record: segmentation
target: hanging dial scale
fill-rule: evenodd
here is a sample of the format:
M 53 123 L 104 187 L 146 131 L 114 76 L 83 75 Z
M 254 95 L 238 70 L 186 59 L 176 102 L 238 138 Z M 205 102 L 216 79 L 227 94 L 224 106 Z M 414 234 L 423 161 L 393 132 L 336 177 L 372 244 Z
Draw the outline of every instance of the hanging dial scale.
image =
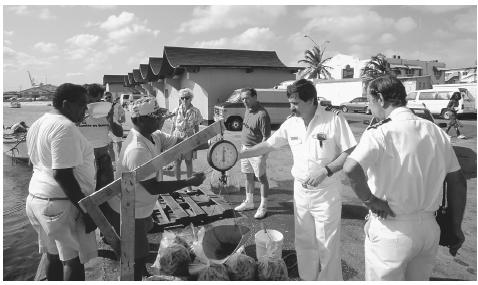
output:
M 224 140 L 221 135 L 220 139 L 213 143 L 210 147 L 208 151 L 207 157 L 209 165 L 214 169 L 222 173 L 218 179 L 224 188 L 228 183 L 228 177 L 226 173 L 229 170 L 234 166 L 238 159 L 238 153 L 237 149 L 233 143 L 227 140 Z

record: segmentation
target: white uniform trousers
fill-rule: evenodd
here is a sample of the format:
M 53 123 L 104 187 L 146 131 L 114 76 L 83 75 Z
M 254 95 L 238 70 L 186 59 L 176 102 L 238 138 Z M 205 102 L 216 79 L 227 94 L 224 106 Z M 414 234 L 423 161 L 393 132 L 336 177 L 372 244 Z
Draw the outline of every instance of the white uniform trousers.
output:
M 294 203 L 295 225 L 295 247 L 297 255 L 299 276 L 303 280 L 309 281 L 320 280 L 343 280 L 342 274 L 340 254 L 340 233 L 341 211 L 341 200 L 339 188 L 341 184 L 333 185 L 324 189 L 309 189 L 302 187 L 301 183 L 295 180 L 294 185 Z
M 367 222 L 364 227 L 365 235 L 365 280 L 428 280 L 431 275 L 435 260 L 438 251 L 440 231 L 433 212 L 423 212 L 409 215 L 398 215 L 395 218 L 379 219 L 374 215 L 370 214 Z

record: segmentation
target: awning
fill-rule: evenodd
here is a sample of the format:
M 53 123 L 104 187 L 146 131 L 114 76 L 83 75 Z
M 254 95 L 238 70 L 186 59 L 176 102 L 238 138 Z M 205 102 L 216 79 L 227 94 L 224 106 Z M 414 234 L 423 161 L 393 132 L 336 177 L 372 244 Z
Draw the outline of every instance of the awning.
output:
M 392 68 L 396 68 L 413 69 L 424 69 L 420 66 L 408 65 L 390 64 L 390 67 Z
M 439 71 L 447 71 L 450 69 L 447 68 L 441 67 L 437 67 L 435 68 Z
M 390 64 L 390 67 L 393 68 L 407 68 L 407 66 L 403 65 L 394 64 Z
M 409 69 L 424 69 L 420 66 L 416 66 L 410 65 L 406 67 Z

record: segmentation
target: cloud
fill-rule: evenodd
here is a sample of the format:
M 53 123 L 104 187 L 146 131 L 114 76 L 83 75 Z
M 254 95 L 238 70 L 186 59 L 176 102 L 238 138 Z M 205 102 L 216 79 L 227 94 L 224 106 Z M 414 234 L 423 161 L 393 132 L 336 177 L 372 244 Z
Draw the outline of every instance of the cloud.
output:
M 124 11 L 119 15 L 117 16 L 113 15 L 109 16 L 107 20 L 104 22 L 100 24 L 100 28 L 110 31 L 112 30 L 116 30 L 125 26 L 129 24 L 134 20 L 135 16 L 133 13 L 125 12 Z
M 76 72 L 74 73 L 66 73 L 66 77 L 69 77 L 82 76 L 85 74 L 81 72 Z
M 384 31 L 388 30 L 394 23 L 393 19 L 380 16 L 377 12 L 373 11 L 370 7 L 354 6 L 349 7 L 339 6 L 314 6 L 304 12 L 300 17 L 309 19 L 305 25 L 303 31 L 309 34 L 318 33 L 327 40 L 336 41 L 343 41 L 349 44 L 355 44 L 364 43 L 380 34 Z
M 107 47 L 105 51 L 110 54 L 116 54 L 126 49 L 126 47 L 125 46 L 114 43 L 109 43 L 111 44 L 107 44 Z
M 453 37 L 454 35 L 455 34 L 451 32 L 440 28 L 438 28 L 433 32 L 433 36 L 437 38 L 444 39 L 449 39 Z
M 29 10 L 27 6 L 10 6 L 12 7 L 8 7 L 8 10 L 13 12 L 18 15 L 26 15 L 30 14 L 31 11 Z
M 10 45 L 13 43 L 9 40 L 4 39 L 3 43 L 4 41 L 4 45 Z
M 8 69 L 9 70 L 15 70 L 19 71 L 24 70 L 28 68 L 45 68 L 51 65 L 51 62 L 46 60 L 41 59 L 35 56 L 29 55 L 29 54 L 17 51 L 9 47 L 4 47 L 3 54 L 4 63 L 3 64 L 4 71 Z
M 134 54 L 128 57 L 127 64 L 133 66 L 133 68 L 129 71 L 127 72 L 132 72 L 132 69 L 139 69 L 139 64 L 143 62 L 149 62 L 149 56 L 143 51 L 140 52 L 135 54 Z
M 230 38 L 226 38 L 224 37 L 219 39 L 208 41 L 195 42 L 193 45 L 194 47 L 207 48 L 226 48 L 241 49 L 264 50 L 268 50 L 271 43 L 279 38 L 277 35 L 268 28 L 260 27 L 255 27 L 248 29 L 242 33 L 234 37 Z
M 395 36 L 393 34 L 387 33 L 385 33 L 381 35 L 379 39 L 379 42 L 386 45 L 395 42 L 397 40 Z
M 51 14 L 50 10 L 47 8 L 40 8 L 38 12 L 33 10 L 37 7 L 33 6 L 9 6 L 7 10 L 11 11 L 17 15 L 25 16 L 29 15 L 33 15 L 33 16 L 43 20 L 47 20 L 56 18 L 55 16 Z
M 38 14 L 38 17 L 41 19 L 47 20 L 51 19 L 55 19 L 56 18 L 55 16 L 51 14 L 50 10 L 47 8 L 42 8 Z
M 72 37 L 66 40 L 66 42 L 73 46 L 85 48 L 90 47 L 98 42 L 99 38 L 99 36 L 88 34 L 80 34 Z
M 39 42 L 35 44 L 34 47 L 39 50 L 46 53 L 49 53 L 57 50 L 57 46 L 55 43 L 51 43 Z
M 464 9 L 469 9 L 470 6 L 459 6 L 439 5 L 411 5 L 405 7 L 409 7 L 407 8 L 427 13 L 438 14 L 442 14 L 456 11 Z
M 475 9 L 471 9 L 465 13 L 457 15 L 455 19 L 454 27 L 459 31 L 462 32 L 472 33 L 475 34 L 475 40 L 476 38 L 477 24 L 477 20 L 476 7 Z
M 133 25 L 117 30 L 112 31 L 108 33 L 108 37 L 113 40 L 115 40 L 122 43 L 131 40 L 135 37 L 145 36 L 149 36 L 154 35 L 152 36 L 157 37 L 161 31 L 157 30 L 153 30 L 143 25 L 137 24 L 133 24 Z
M 87 23 L 87 26 L 99 25 L 100 28 L 106 30 L 108 34 L 107 42 L 111 42 L 122 43 L 133 40 L 139 37 L 148 36 L 148 37 L 152 36 L 157 37 L 161 31 L 147 27 L 147 20 L 140 21 L 133 13 L 122 11 L 118 16 L 114 15 L 109 16 L 106 21 L 98 24 L 91 23 Z M 113 48 L 111 51 L 116 51 L 118 50 Z
M 276 20 L 287 12 L 285 6 L 267 6 L 218 6 L 196 7 L 193 11 L 193 18 L 190 20 L 181 24 L 179 28 L 179 32 L 199 33 L 222 29 L 232 29 L 243 26 L 255 26 L 268 24 Z
M 402 33 L 405 33 L 415 29 L 417 26 L 416 22 L 410 17 L 402 17 L 404 18 L 400 18 L 395 24 L 395 26 L 396 30 Z
M 79 48 L 69 49 L 65 50 L 65 54 L 66 54 L 68 59 L 75 60 L 80 59 L 87 58 L 96 53 L 96 50 L 92 48 L 86 47 L 82 47 L 84 48 Z
M 14 33 L 14 31 L 10 31 L 4 30 L 3 33 L 4 37 L 7 36 L 12 36 Z
M 92 5 L 88 7 L 99 10 L 111 10 L 116 8 L 118 6 L 112 5 Z

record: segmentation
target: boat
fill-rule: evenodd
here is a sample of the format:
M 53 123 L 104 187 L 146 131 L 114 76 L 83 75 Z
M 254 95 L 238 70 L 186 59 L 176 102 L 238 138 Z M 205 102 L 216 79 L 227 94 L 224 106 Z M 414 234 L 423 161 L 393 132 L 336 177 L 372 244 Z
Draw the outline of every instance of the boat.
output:
M 3 150 L 4 154 L 5 154 L 13 159 L 21 161 L 28 162 L 29 159 L 27 150 L 26 137 L 26 133 L 19 134 L 3 134 Z
M 21 103 L 17 100 L 13 98 L 12 98 L 10 102 L 10 108 L 19 108 L 21 107 Z

